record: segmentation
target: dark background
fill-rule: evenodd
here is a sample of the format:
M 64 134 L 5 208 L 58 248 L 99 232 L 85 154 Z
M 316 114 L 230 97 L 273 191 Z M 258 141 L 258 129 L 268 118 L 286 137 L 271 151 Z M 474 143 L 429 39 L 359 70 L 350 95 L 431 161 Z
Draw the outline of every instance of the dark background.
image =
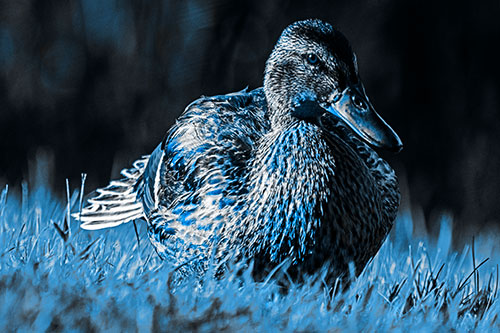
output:
M 74 188 L 79 186 L 81 172 L 88 173 L 87 190 L 104 185 L 139 156 L 151 152 L 186 105 L 201 95 L 219 94 L 261 85 L 265 61 L 282 30 L 296 19 L 321 18 L 333 24 L 348 37 L 358 57 L 360 72 L 369 96 L 378 111 L 403 139 L 406 148 L 398 155 L 385 155 L 398 172 L 403 188 L 404 208 L 411 207 L 414 219 L 431 230 L 436 230 L 440 214 L 447 212 L 454 217 L 456 235 L 469 235 L 500 224 L 500 128 L 499 81 L 500 1 L 397 1 L 393 0 L 335 1 L 274 1 L 190 0 L 186 1 L 124 0 L 20 1 L 0 0 L 0 185 L 7 183 L 15 187 L 23 179 L 33 178 L 34 165 L 39 161 L 48 165 L 47 181 L 56 192 L 63 196 L 66 177 Z

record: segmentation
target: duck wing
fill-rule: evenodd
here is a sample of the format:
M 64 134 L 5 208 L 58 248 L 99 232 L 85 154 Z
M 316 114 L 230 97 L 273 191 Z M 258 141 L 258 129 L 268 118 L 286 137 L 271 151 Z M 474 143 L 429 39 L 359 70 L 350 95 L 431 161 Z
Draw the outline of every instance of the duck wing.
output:
M 94 230 L 113 227 L 144 217 L 142 204 L 137 199 L 136 187 L 138 183 L 142 178 L 143 173 L 149 160 L 149 156 L 143 156 L 142 158 L 134 162 L 132 168 L 124 169 L 121 171 L 122 179 L 111 181 L 109 185 L 104 188 L 98 189 L 94 192 L 89 194 L 88 205 L 81 210 L 72 214 L 73 217 L 81 222 L 80 228 L 90 230 Z
M 81 221 L 81 227 L 88 230 L 93 230 L 117 226 L 139 218 L 147 218 L 152 228 L 161 230 L 160 235 L 176 226 L 166 227 L 177 222 L 185 227 L 223 207 L 234 203 L 241 190 L 246 167 L 255 143 L 269 127 L 265 112 L 266 106 L 264 91 L 260 88 L 249 92 L 245 90 L 230 94 L 211 97 L 202 97 L 189 105 L 173 127 L 169 130 L 165 139 L 152 153 L 134 162 L 132 167 L 121 171 L 122 179 L 111 181 L 107 187 L 97 190 L 89 195 L 88 205 L 79 212 L 73 213 L 73 217 Z M 206 198 L 213 199 L 210 205 L 206 203 Z
M 387 162 L 378 155 L 376 151 L 369 146 L 360 139 L 348 128 L 342 122 L 337 119 L 327 115 L 327 117 L 322 119 L 322 123 L 327 130 L 338 134 L 358 155 L 368 168 L 376 183 L 378 192 L 381 200 L 381 209 L 380 213 L 381 219 L 381 225 L 380 234 L 384 237 L 380 237 L 380 240 L 385 239 L 385 235 L 389 232 L 396 218 L 400 202 L 400 195 L 399 184 L 395 172 Z
M 392 226 L 396 218 L 398 212 L 400 201 L 400 196 L 399 183 L 395 172 L 388 163 L 383 159 L 371 148 L 356 138 L 355 142 L 358 152 L 365 162 L 376 181 L 382 202 L 381 206 L 382 210 L 381 215 L 384 228 L 386 228 L 385 232 L 388 233 Z
M 208 237 L 214 234 L 213 229 L 218 222 L 223 220 L 228 208 L 234 211 L 241 194 L 249 190 L 244 186 L 248 172 L 247 168 L 257 142 L 269 129 L 270 125 L 265 111 L 267 107 L 263 90 L 260 88 L 249 92 L 245 90 L 230 94 L 211 97 L 203 97 L 190 104 L 167 134 L 161 145 L 157 149 L 159 158 L 153 159 L 153 153 L 144 174 L 144 184 L 138 192 L 143 204 L 145 214 L 148 218 L 152 240 L 160 249 L 165 240 L 181 239 L 183 243 L 194 244 L 206 243 Z

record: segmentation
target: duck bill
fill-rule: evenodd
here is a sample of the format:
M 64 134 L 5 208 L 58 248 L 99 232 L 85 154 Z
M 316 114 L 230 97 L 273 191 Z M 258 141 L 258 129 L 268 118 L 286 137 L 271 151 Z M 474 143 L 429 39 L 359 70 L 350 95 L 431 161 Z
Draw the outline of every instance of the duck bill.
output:
M 355 86 L 346 88 L 342 93 L 337 92 L 331 96 L 330 101 L 324 107 L 326 111 L 339 118 L 344 122 L 363 140 L 371 146 L 395 152 L 399 152 L 403 146 L 402 142 L 395 132 L 376 112 L 366 96 L 363 86 L 359 84 Z

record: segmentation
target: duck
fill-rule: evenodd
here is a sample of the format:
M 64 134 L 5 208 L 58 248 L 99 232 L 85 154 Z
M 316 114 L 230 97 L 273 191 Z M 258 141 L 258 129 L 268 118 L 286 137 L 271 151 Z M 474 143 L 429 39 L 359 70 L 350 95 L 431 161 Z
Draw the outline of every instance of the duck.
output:
M 330 24 L 316 18 L 294 22 L 283 30 L 266 63 L 262 88 L 209 97 L 203 96 L 188 105 L 151 154 L 142 157 L 121 172 L 122 178 L 95 192 L 81 211 L 73 213 L 83 229 L 92 230 L 107 228 L 138 220 L 146 221 L 149 240 L 161 258 L 179 266 L 205 267 L 207 262 L 231 257 L 252 262 L 254 277 L 262 277 L 285 262 L 292 276 L 311 275 L 326 267 L 330 278 L 344 276 L 354 267 L 356 275 L 360 274 L 367 263 L 378 251 L 394 223 L 400 202 L 400 191 L 395 171 L 377 154 L 377 150 L 400 151 L 403 145 L 397 134 L 378 114 L 369 100 L 359 74 L 356 56 L 345 36 Z

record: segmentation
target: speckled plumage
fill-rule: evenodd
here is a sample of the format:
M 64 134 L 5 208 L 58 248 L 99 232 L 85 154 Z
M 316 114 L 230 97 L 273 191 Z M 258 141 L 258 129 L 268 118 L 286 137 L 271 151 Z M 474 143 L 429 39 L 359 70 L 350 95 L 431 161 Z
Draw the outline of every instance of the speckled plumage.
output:
M 93 229 L 112 226 L 139 218 L 147 220 L 151 242 L 161 256 L 179 265 L 194 263 L 197 267 L 210 258 L 221 260 L 225 255 L 238 256 L 254 260 L 256 277 L 268 271 L 286 259 L 290 260 L 292 272 L 312 273 L 327 265 L 333 278 L 347 271 L 349 262 L 354 262 L 357 274 L 378 250 L 394 222 L 399 202 L 399 190 L 395 173 L 362 138 L 342 118 L 324 111 L 339 100 L 334 96 L 354 85 L 365 103 L 349 99 L 359 108 L 371 109 L 359 80 L 355 58 L 346 39 L 328 24 L 317 20 L 296 22 L 285 30 L 267 62 L 263 88 L 212 97 L 203 97 L 190 104 L 152 154 L 138 161 L 133 168 L 122 171 L 125 179 L 113 182 L 99 193 L 81 213 L 84 228 Z M 311 59 L 310 52 L 315 52 L 316 59 Z M 384 127 L 377 123 L 374 131 Z

